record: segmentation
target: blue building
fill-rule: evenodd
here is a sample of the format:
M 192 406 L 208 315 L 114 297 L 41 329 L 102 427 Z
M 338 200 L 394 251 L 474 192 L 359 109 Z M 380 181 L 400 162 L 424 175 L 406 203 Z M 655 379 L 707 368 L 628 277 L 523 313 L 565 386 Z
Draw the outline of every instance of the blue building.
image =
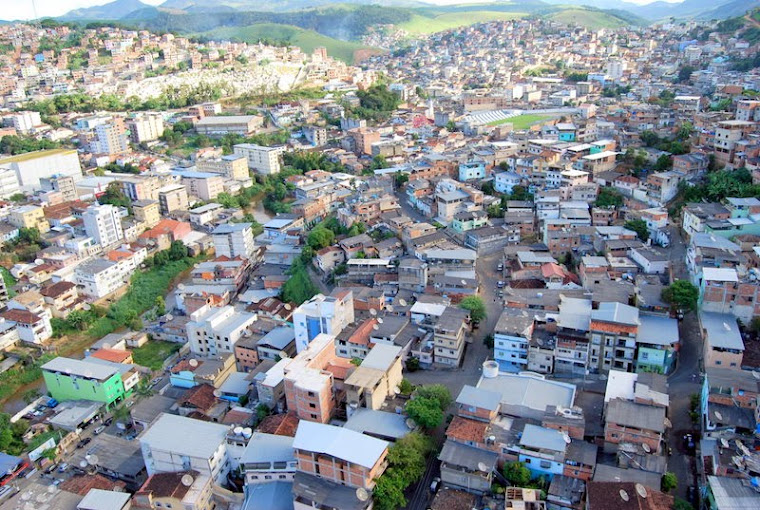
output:
M 506 308 L 502 313 L 494 330 L 494 359 L 499 363 L 500 371 L 507 372 L 518 372 L 526 369 L 528 361 L 528 352 L 529 340 L 532 336 L 534 320 L 534 315 L 528 310 Z
M 570 442 L 568 437 L 560 431 L 531 424 L 526 424 L 519 442 L 519 461 L 524 463 L 534 477 L 543 476 L 550 479 L 555 475 L 563 474 L 566 452 Z
M 459 180 L 463 182 L 466 181 L 485 178 L 486 174 L 486 164 L 484 161 L 476 160 L 471 162 L 465 163 L 459 165 Z

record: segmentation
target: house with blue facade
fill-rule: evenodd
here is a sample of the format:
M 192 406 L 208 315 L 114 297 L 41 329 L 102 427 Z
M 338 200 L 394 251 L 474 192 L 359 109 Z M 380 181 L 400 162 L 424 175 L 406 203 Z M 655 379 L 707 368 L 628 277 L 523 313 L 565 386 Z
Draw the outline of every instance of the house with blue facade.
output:
M 657 315 L 640 314 L 639 319 L 640 323 L 636 340 L 637 348 L 636 372 L 655 372 L 668 375 L 674 367 L 679 340 L 678 323 L 676 319 Z
M 559 141 L 570 142 L 576 141 L 576 133 L 577 129 L 575 125 L 571 123 L 557 123 L 556 126 L 558 133 L 558 137 Z
M 511 194 L 513 191 L 514 186 L 520 185 L 522 179 L 520 175 L 514 172 L 499 172 L 494 175 L 494 190 L 500 193 Z
M 519 461 L 524 463 L 534 477 L 543 476 L 550 479 L 555 475 L 563 473 L 566 453 L 570 441 L 569 437 L 557 430 L 530 424 L 526 424 L 519 442 Z
M 507 372 L 518 372 L 527 369 L 529 342 L 533 331 L 535 315 L 529 310 L 506 308 L 501 315 L 494 330 L 494 358 L 499 364 L 500 371 Z
M 481 160 L 476 160 L 466 163 L 459 164 L 459 180 L 463 182 L 471 180 L 482 179 L 486 177 L 486 162 Z

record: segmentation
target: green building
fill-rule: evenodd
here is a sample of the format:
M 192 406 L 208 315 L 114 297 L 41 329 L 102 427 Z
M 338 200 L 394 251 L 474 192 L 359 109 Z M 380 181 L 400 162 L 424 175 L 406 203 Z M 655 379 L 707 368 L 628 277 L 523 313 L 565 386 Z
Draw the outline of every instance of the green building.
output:
M 52 397 L 61 402 L 72 400 L 85 400 L 101 402 L 108 408 L 124 399 L 126 392 L 121 372 L 117 366 L 90 361 L 61 357 L 57 357 L 42 366 L 43 376 L 48 391 Z

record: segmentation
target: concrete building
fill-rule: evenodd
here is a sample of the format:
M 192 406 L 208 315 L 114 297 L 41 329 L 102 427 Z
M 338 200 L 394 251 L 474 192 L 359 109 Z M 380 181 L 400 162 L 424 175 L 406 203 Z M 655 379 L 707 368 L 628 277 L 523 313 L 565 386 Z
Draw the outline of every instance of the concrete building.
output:
M 533 333 L 534 315 L 526 310 L 505 308 L 501 314 L 494 330 L 494 358 L 499 364 L 501 370 L 507 372 L 517 372 L 526 369 L 528 361 L 528 351 L 529 341 Z
M 45 217 L 43 208 L 35 205 L 23 205 L 9 210 L 8 221 L 10 224 L 19 228 L 25 228 L 29 229 L 36 228 L 39 232 L 44 234 L 50 230 L 50 225 Z
M 169 414 L 162 414 L 148 430 L 144 432 L 140 439 L 140 443 L 148 475 L 194 470 L 212 479 L 214 483 L 224 484 L 229 467 L 226 443 L 226 437 L 230 429 L 227 426 Z
M 705 368 L 727 368 L 739 370 L 742 364 L 745 347 L 737 323 L 736 318 L 732 315 L 713 312 L 701 311 L 698 316 L 704 339 L 703 356 Z
M 349 290 L 339 290 L 328 296 L 318 294 L 298 307 L 293 314 L 293 322 L 295 330 L 297 352 L 303 351 L 316 336 L 323 333 L 336 336 L 349 324 L 354 321 L 353 293 Z
M 256 115 L 244 115 L 242 116 L 215 116 L 205 117 L 195 124 L 195 129 L 198 134 L 209 136 L 222 136 L 226 134 L 237 134 L 246 136 L 252 133 L 263 124 L 263 117 Z
M 638 309 L 621 303 L 604 302 L 600 304 L 597 310 L 592 310 L 589 331 L 591 340 L 590 351 L 590 369 L 606 372 L 613 368 L 617 370 L 633 371 L 635 361 L 636 339 L 640 322 Z
M 452 307 L 448 307 L 445 312 L 434 325 L 434 362 L 436 365 L 457 368 L 460 364 L 463 356 L 465 341 L 466 322 L 468 311 Z
M 160 211 L 162 215 L 167 215 L 174 211 L 186 211 L 189 207 L 189 202 L 187 188 L 183 185 L 178 184 L 174 185 L 169 185 L 158 189 L 158 199 L 160 207 Z
M 49 313 L 36 314 L 28 311 L 11 308 L 4 312 L 0 313 L 0 318 L 5 326 L 15 326 L 16 335 L 12 335 L 6 336 L 6 333 L 10 333 L 8 327 L 2 328 L 3 332 L 2 336 L 4 345 L 10 342 L 16 337 L 21 341 L 37 345 L 45 343 L 52 335 L 52 330 Z
M 210 201 L 215 200 L 220 193 L 224 192 L 224 179 L 216 173 L 201 172 L 181 171 L 183 172 L 175 172 L 180 175 L 182 184 L 186 187 L 189 196 L 196 197 L 204 201 Z
M 380 410 L 386 398 L 394 396 L 396 390 L 402 379 L 401 347 L 383 344 L 376 344 L 370 351 L 359 367 L 346 379 L 344 386 L 346 391 L 347 411 L 349 419 L 355 410 L 362 407 L 374 410 Z
M 40 179 L 41 189 L 45 191 L 53 191 L 60 192 L 64 201 L 72 201 L 78 199 L 78 193 L 76 187 L 76 182 L 74 177 L 70 175 L 54 175 L 49 177 L 44 177 Z
M 151 228 L 157 225 L 161 221 L 160 205 L 158 201 L 152 200 L 140 200 L 133 202 L 132 206 L 135 219 L 145 224 L 146 228 Z
M 101 246 L 105 248 L 120 242 L 124 238 L 119 211 L 116 207 L 110 204 L 104 204 L 102 205 L 92 205 L 87 208 L 82 215 L 82 217 L 87 235 L 91 237 Z
M 211 510 L 214 506 L 211 477 L 204 475 L 194 469 L 171 473 L 157 473 L 149 477 L 134 495 L 132 501 L 134 510 L 155 510 L 165 508 L 170 509 L 175 508 L 183 510 Z
M 227 305 L 219 308 L 205 306 L 192 313 L 186 327 L 188 340 L 191 352 L 204 356 L 212 356 L 221 353 L 233 353 L 235 344 L 238 340 L 248 333 L 248 328 L 258 319 L 255 314 L 244 312 L 236 312 L 232 306 Z
M 125 153 L 128 149 L 128 140 L 124 129 L 120 126 L 114 123 L 100 124 L 95 129 L 95 137 L 90 143 L 90 151 L 96 154 L 103 154 L 112 155 Z
M 226 179 L 230 179 L 240 181 L 245 181 L 250 179 L 248 161 L 245 156 L 233 154 L 224 156 L 220 158 L 203 158 L 196 161 L 196 167 L 198 171 L 214 173 L 223 175 Z
M 231 258 L 241 257 L 245 259 L 251 258 L 255 250 L 254 240 L 251 223 L 229 223 L 218 226 L 213 232 L 213 240 L 216 257 L 224 256 Z
M 40 178 L 49 177 L 55 175 L 72 176 L 76 180 L 82 177 L 82 172 L 77 151 L 68 149 L 51 149 L 23 154 L 0 159 L 0 170 L 6 169 L 14 172 L 19 186 L 23 191 L 35 191 L 41 189 Z
M 271 175 L 279 173 L 281 168 L 280 158 L 284 151 L 284 147 L 268 147 L 245 143 L 247 144 L 238 144 L 233 146 L 234 154 L 238 156 L 242 156 L 246 158 L 249 168 L 263 175 Z
M 131 389 L 127 389 L 121 372 L 115 364 L 103 363 L 62 357 L 58 357 L 42 365 L 42 373 L 47 389 L 51 396 L 60 402 L 71 400 L 84 400 L 100 402 L 108 408 L 123 400 Z M 139 379 L 135 372 L 134 377 Z
M 130 140 L 135 143 L 140 143 L 158 140 L 164 131 L 164 123 L 162 114 L 158 113 L 147 112 L 138 114 L 134 117 L 126 121 L 126 126 L 129 131 Z

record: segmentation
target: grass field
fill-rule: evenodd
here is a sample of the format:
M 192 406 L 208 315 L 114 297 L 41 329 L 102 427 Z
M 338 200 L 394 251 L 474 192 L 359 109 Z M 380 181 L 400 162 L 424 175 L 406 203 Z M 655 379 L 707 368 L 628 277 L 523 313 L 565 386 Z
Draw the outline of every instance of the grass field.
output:
M 170 356 L 175 353 L 181 348 L 181 344 L 174 342 L 151 340 L 142 346 L 132 350 L 133 357 L 135 364 L 147 367 L 153 370 L 159 370 L 163 367 L 163 362 Z
M 561 23 L 578 25 L 589 29 L 616 28 L 627 25 L 623 20 L 607 13 L 598 11 L 579 9 L 567 9 L 550 15 L 549 14 L 548 18 Z
M 524 114 L 518 116 L 489 123 L 488 126 L 496 126 L 509 123 L 513 124 L 513 130 L 524 130 L 528 128 L 532 125 L 540 121 L 552 118 L 552 115 L 528 114 Z
M 400 24 L 397 28 L 402 29 L 413 35 L 424 35 L 464 26 L 468 26 L 476 23 L 497 20 L 509 20 L 519 18 L 525 16 L 525 13 L 504 12 L 483 10 L 465 12 L 452 12 L 429 16 L 414 14 L 410 20 Z
M 354 51 L 372 49 L 357 42 L 343 41 L 323 35 L 317 32 L 289 25 L 270 23 L 263 23 L 241 27 L 222 27 L 200 34 L 216 39 L 223 39 L 236 38 L 251 43 L 264 39 L 268 39 L 280 41 L 285 41 L 289 44 L 300 47 L 304 52 L 309 53 L 316 47 L 324 46 L 327 50 L 329 55 L 348 63 L 354 63 Z

